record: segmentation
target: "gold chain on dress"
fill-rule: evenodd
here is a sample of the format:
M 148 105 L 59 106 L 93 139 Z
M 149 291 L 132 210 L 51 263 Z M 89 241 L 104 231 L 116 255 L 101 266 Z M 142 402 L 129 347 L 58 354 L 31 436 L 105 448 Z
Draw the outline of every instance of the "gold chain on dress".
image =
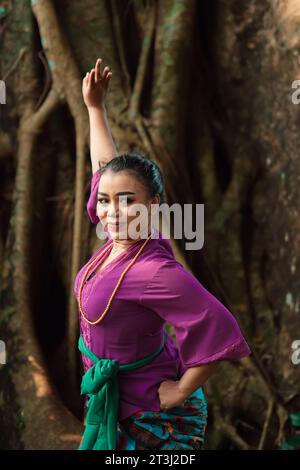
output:
M 112 294 L 104 311 L 100 317 L 95 321 L 90 321 L 86 316 L 83 309 L 81 299 L 81 294 L 84 282 L 86 278 L 90 271 L 90 270 L 103 254 L 107 253 L 113 242 L 113 239 L 107 248 L 107 249 L 100 253 L 100 255 L 91 263 L 82 279 L 79 290 L 79 294 L 78 298 L 79 308 L 81 314 L 85 321 L 91 325 L 97 324 L 104 318 L 108 311 L 111 305 L 113 299 L 126 273 L 134 263 L 137 258 L 147 243 L 150 239 L 152 235 L 152 230 L 150 235 L 145 241 L 132 260 L 122 273 Z

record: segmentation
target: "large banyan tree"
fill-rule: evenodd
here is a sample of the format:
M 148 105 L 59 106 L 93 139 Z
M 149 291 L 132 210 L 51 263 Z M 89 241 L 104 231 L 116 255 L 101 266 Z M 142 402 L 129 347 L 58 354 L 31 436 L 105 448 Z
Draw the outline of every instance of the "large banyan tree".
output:
M 164 172 L 168 204 L 203 203 L 205 208 L 205 240 L 202 250 L 186 251 L 182 240 L 171 240 L 175 253 L 203 284 L 227 306 L 236 317 L 253 351 L 252 355 L 236 363 L 224 361 L 220 370 L 204 386 L 209 407 L 209 417 L 205 449 L 276 449 L 295 434 L 290 417 L 296 422 L 300 395 L 300 367 L 291 360 L 293 341 L 299 339 L 299 203 L 299 108 L 291 101 L 292 83 L 299 76 L 300 36 L 300 6 L 296 0 L 206 0 L 84 0 L 5 0 L 0 9 L 0 77 L 6 84 L 6 104 L 1 105 L 0 153 L 1 203 L 0 247 L 1 286 L 0 340 L 5 341 L 7 361 L 0 368 L 0 447 L 4 449 L 76 449 L 83 431 L 82 416 L 83 400 L 80 396 L 80 359 L 77 348 L 78 314 L 73 289 L 74 275 L 100 243 L 86 212 L 91 173 L 88 118 L 81 94 L 81 80 L 99 56 L 114 71 L 106 104 L 112 132 L 118 151 L 137 151 L 158 162 Z

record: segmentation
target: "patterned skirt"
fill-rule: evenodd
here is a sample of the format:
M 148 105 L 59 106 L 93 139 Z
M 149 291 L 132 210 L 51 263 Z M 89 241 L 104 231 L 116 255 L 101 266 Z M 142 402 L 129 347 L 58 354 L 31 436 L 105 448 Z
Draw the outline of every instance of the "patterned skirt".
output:
M 147 450 L 151 449 L 170 450 L 199 450 L 203 447 L 208 416 L 207 409 L 207 405 L 202 387 L 200 387 L 189 396 L 184 405 L 172 408 L 166 411 L 153 411 L 139 410 L 130 416 L 123 420 L 118 422 L 118 434 L 116 450 Z

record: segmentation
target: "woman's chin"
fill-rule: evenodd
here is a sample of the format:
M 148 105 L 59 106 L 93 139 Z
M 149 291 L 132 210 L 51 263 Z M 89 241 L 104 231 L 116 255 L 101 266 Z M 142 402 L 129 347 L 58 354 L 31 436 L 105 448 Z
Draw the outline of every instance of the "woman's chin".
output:
M 147 238 L 148 236 L 149 228 L 147 227 L 143 227 L 142 231 L 137 230 L 134 234 L 130 234 L 130 237 L 128 233 L 127 227 L 123 225 L 117 226 L 116 226 L 112 224 L 107 224 L 105 231 L 109 233 L 110 237 L 117 239 L 128 239 L 137 240 L 141 238 Z
M 121 228 L 117 227 L 108 227 L 107 230 L 111 237 L 114 238 L 121 238 L 126 239 L 128 238 L 127 233 L 127 231 Z

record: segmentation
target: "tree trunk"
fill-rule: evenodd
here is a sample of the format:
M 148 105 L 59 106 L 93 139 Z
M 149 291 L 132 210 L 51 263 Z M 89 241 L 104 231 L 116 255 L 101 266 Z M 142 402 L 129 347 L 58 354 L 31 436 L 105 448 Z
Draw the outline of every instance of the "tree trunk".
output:
M 78 314 L 73 289 L 75 274 L 99 244 L 85 211 L 91 174 L 87 115 L 81 95 L 81 80 L 99 56 L 114 71 L 107 104 L 112 132 L 119 152 L 135 150 L 159 162 L 164 174 L 168 204 L 203 203 L 205 207 L 205 242 L 202 250 L 184 252 L 184 239 L 172 243 L 176 256 L 235 315 L 253 351 L 252 356 L 237 363 L 223 363 L 221 371 L 205 384 L 210 416 L 205 445 L 206 449 L 276 449 L 292 432 L 287 423 L 288 414 L 298 409 L 300 379 L 291 360 L 291 345 L 299 328 L 297 238 L 298 192 L 297 139 L 298 107 L 291 102 L 291 84 L 297 77 L 300 9 L 297 2 L 264 0 L 199 2 L 195 0 L 101 1 L 88 0 L 81 2 L 40 0 L 36 2 L 22 1 L 9 3 L 0 11 L 1 75 L 7 90 L 6 105 L 1 105 L 0 160 L 1 172 L 1 224 L 0 237 L 1 297 L 0 338 L 6 342 L 7 364 L 0 369 L 1 403 L 1 449 L 76 449 L 83 430 L 80 390 L 81 363 L 77 348 Z

